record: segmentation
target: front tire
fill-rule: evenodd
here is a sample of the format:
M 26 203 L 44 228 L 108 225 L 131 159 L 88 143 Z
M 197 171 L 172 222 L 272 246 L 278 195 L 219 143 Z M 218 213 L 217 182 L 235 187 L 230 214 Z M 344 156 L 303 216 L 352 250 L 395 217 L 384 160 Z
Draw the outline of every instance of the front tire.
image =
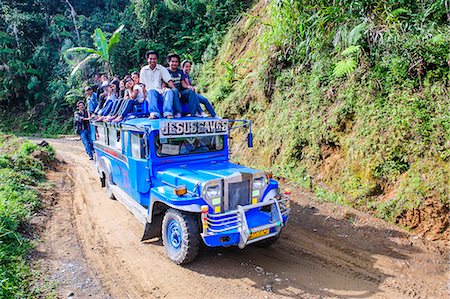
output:
M 177 264 L 187 264 L 193 261 L 197 257 L 200 243 L 198 226 L 194 215 L 187 214 L 174 209 L 169 209 L 165 214 L 162 225 L 162 238 L 166 254 L 169 258 L 171 260 Z

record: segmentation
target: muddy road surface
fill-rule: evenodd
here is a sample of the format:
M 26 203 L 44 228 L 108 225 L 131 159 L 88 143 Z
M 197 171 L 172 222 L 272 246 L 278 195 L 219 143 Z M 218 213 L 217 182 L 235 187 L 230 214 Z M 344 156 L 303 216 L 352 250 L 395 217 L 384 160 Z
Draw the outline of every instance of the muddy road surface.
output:
M 59 158 L 62 162 L 57 171 L 50 172 L 49 176 L 54 185 L 53 193 L 54 203 L 43 234 L 43 241 L 38 248 L 39 265 L 46 269 L 50 280 L 55 284 L 58 297 L 68 298 L 449 298 L 448 287 L 448 241 L 431 241 L 410 234 L 384 222 L 349 208 L 318 201 L 310 192 L 294 189 L 291 218 L 278 243 L 267 249 L 251 246 L 243 250 L 235 248 L 205 249 L 195 262 L 184 267 L 175 265 L 165 257 L 161 241 L 140 242 L 144 228 L 119 202 L 108 199 L 100 184 L 92 162 L 88 160 L 79 141 L 59 140 L 47 140 L 56 148 Z

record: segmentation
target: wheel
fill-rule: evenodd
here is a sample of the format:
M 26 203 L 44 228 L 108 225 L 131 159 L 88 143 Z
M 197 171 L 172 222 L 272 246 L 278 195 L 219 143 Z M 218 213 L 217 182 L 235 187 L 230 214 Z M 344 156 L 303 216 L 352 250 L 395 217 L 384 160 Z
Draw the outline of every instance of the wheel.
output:
M 276 235 L 278 236 L 271 237 L 255 243 L 256 246 L 262 248 L 267 248 L 276 243 L 278 240 L 280 236 L 280 234 Z
M 200 240 L 199 239 L 199 231 L 197 222 L 193 215 L 186 214 L 174 209 L 168 209 L 164 217 L 162 227 L 162 238 L 166 254 L 171 260 L 177 264 L 186 264 L 192 262 L 198 255 Z
M 105 175 L 104 174 L 105 182 L 106 192 L 108 197 L 113 200 L 115 200 L 116 199 L 113 193 L 111 185 L 112 184 L 109 178 Z

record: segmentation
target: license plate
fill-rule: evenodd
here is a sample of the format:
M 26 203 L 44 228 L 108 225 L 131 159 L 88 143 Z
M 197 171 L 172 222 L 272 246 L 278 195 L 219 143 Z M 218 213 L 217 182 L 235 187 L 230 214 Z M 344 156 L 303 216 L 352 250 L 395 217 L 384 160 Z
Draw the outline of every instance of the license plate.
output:
M 263 230 L 254 232 L 250 234 L 249 238 L 250 240 L 253 239 L 258 238 L 265 235 L 268 235 L 270 231 L 270 229 L 265 229 Z

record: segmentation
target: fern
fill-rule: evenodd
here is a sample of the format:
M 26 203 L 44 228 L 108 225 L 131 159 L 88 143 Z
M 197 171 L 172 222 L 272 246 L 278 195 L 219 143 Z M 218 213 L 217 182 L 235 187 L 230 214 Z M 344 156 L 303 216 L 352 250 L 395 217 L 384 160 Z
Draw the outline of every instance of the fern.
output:
M 351 57 L 350 57 L 346 59 L 338 62 L 335 67 L 333 71 L 333 76 L 337 78 L 339 78 L 350 74 L 356 69 L 357 65 L 357 63 L 355 59 Z
M 366 22 L 363 22 L 353 28 L 349 33 L 347 37 L 348 42 L 350 45 L 354 45 L 358 43 L 366 32 L 367 28 L 367 26 Z
M 341 52 L 341 55 L 344 56 L 349 56 L 353 54 L 359 54 L 361 47 L 362 46 L 356 45 L 352 46 L 350 46 Z

